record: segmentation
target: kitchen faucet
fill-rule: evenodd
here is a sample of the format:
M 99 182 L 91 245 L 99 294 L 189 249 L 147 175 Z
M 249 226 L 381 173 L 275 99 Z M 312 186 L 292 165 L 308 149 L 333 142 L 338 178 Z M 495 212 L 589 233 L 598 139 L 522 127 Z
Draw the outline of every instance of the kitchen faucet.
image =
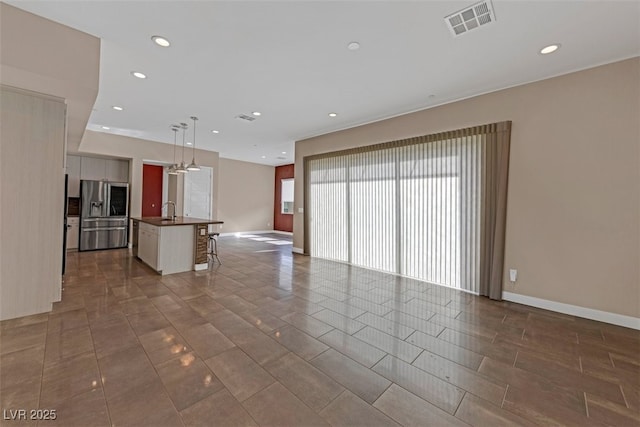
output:
M 176 206 L 175 202 L 171 201 L 167 201 L 162 205 L 161 209 L 170 204 L 173 205 L 173 214 L 171 217 L 171 218 L 174 222 L 176 219 Z M 169 208 L 167 207 L 167 214 L 169 217 Z

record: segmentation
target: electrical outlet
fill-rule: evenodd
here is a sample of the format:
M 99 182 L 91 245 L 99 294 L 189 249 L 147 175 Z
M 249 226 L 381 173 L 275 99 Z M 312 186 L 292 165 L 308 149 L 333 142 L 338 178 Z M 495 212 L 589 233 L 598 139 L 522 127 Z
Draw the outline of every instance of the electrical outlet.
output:
M 200 231 L 200 235 L 203 236 L 206 234 L 206 229 L 201 229 Z
M 517 281 L 517 276 L 518 272 L 517 269 L 511 269 L 509 270 L 510 280 L 513 284 L 514 283 Z

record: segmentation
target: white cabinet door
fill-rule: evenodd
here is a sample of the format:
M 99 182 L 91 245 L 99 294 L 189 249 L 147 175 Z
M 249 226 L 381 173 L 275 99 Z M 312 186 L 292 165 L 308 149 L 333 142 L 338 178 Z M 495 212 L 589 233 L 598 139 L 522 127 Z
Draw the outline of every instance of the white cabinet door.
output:
M 106 180 L 113 182 L 128 182 L 129 174 L 129 162 L 126 160 L 106 159 Z
M 158 269 L 158 235 L 154 232 L 148 231 L 142 227 L 143 223 L 142 222 L 139 230 L 138 247 L 138 257 L 148 265 L 157 271 Z M 147 226 L 148 227 L 154 227 L 152 226 Z
M 79 156 L 67 155 L 67 163 L 66 172 L 68 175 L 68 197 L 79 197 L 80 193 L 80 189 L 81 157 Z
M 83 157 L 81 161 L 81 180 L 104 180 L 106 177 L 106 160 L 104 159 L 88 157 Z
M 67 231 L 67 249 L 78 249 L 79 241 L 79 218 L 68 218 L 67 223 L 68 226 Z

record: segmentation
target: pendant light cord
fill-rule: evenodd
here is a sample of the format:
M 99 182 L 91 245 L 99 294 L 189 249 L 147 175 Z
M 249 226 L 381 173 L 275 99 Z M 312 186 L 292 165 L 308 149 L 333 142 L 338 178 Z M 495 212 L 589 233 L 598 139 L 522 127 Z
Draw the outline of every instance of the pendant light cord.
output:
M 177 136 L 177 132 L 178 130 L 176 126 L 172 126 L 172 130 L 174 131 L 174 155 L 173 157 L 174 163 L 173 163 L 175 166 L 176 162 L 176 154 Z
M 193 116 L 191 118 L 193 121 L 193 130 L 194 134 L 193 141 L 193 149 L 192 151 L 194 161 L 195 159 L 196 138 L 196 122 L 198 119 L 197 117 Z
M 183 130 L 183 141 L 182 158 L 182 162 L 184 165 L 184 157 L 185 141 L 187 124 L 185 123 L 181 123 Z

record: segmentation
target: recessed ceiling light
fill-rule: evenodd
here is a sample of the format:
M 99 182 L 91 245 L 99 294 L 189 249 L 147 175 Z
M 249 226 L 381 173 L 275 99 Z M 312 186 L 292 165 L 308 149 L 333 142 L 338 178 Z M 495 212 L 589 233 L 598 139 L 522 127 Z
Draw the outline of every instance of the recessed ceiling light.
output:
M 192 144 L 192 142 L 186 142 L 186 146 L 187 145 L 191 146 Z
M 102 129 L 106 130 L 110 130 L 110 127 L 105 126 L 101 126 Z
M 265 159 L 267 157 L 265 156 L 261 156 L 262 159 Z
M 123 107 L 117 106 L 112 106 L 112 109 L 119 111 L 122 111 L 123 109 Z
M 554 44 L 545 47 L 540 50 L 540 54 L 544 54 L 543 55 L 552 53 L 559 49 L 560 45 L 558 44 Z
M 151 38 L 156 44 L 162 47 L 169 47 L 171 43 L 165 38 L 161 36 L 157 36 L 157 35 Z
M 347 46 L 348 49 L 354 51 L 359 49 L 360 48 L 360 44 L 358 42 L 352 41 L 354 42 L 350 42 Z
M 139 78 L 140 79 L 145 79 L 148 77 L 143 73 L 135 71 L 132 71 L 131 74 L 135 77 Z
M 285 151 L 283 151 L 282 154 L 287 154 L 287 152 Z
M 255 116 L 261 116 L 261 113 L 257 111 L 255 111 L 251 113 Z
M 220 132 L 217 130 L 212 130 L 211 132 L 215 134 L 218 134 Z
M 332 112 L 327 115 L 330 117 L 336 117 L 337 115 L 337 113 L 333 112 Z

